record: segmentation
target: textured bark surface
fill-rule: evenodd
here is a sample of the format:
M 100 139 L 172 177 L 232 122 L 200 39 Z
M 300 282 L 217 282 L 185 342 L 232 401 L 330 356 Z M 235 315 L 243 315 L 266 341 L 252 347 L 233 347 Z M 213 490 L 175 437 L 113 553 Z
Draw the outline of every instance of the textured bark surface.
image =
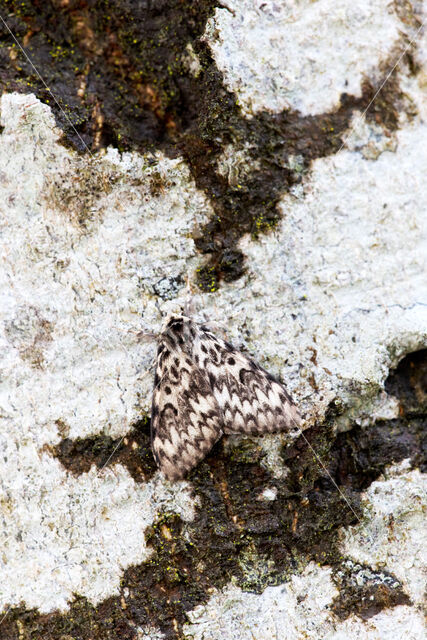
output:
M 272 230 L 281 216 L 277 205 L 284 192 L 298 183 L 313 160 L 335 153 L 340 147 L 355 110 L 366 111 L 366 118 L 392 132 L 396 129 L 399 111 L 403 109 L 411 116 L 413 109 L 396 82 L 396 71 L 388 75 L 395 55 L 383 62 L 376 81 L 364 80 L 360 97 L 342 94 L 339 109 L 312 116 L 289 110 L 275 114 L 262 110 L 248 120 L 241 114 L 234 96 L 226 87 L 209 50 L 202 38 L 207 21 L 221 4 L 202 0 L 196 2 L 164 1 L 142 2 L 82 2 L 78 1 L 16 2 L 0 3 L 4 17 L 9 12 L 8 24 L 25 48 L 43 78 L 43 83 L 2 26 L 0 85 L 4 91 L 31 91 L 51 106 L 64 133 L 64 141 L 83 152 L 94 151 L 112 144 L 120 150 L 162 150 L 170 157 L 185 157 L 198 188 L 205 192 L 214 210 L 212 218 L 195 237 L 197 249 L 210 257 L 198 274 L 199 285 L 205 291 L 215 291 L 221 279 L 231 281 L 240 277 L 244 269 L 244 257 L 236 244 L 245 232 L 253 235 Z M 217 162 L 229 143 L 247 148 L 243 171 L 230 180 L 219 172 Z M 409 49 L 403 62 L 411 69 L 416 66 Z M 372 99 L 387 76 L 387 81 L 378 100 Z M 191 64 L 191 55 L 197 59 L 196 71 Z M 297 166 L 292 168 L 293 157 L 298 158 Z
M 1 316 L 2 330 L 1 503 L 3 556 L 0 562 L 1 640 L 116 640 L 223 637 L 213 621 L 220 618 L 230 638 L 271 637 L 283 623 L 291 637 L 393 636 L 396 628 L 417 639 L 422 586 L 419 551 L 414 541 L 422 538 L 427 408 L 426 296 L 421 267 L 423 252 L 423 149 L 422 57 L 415 41 L 392 66 L 420 25 L 419 5 L 395 2 L 389 11 L 402 38 L 377 59 L 375 73 L 365 74 L 355 95 L 343 93 L 335 106 L 324 113 L 302 113 L 290 105 L 281 111 L 262 104 L 250 74 L 236 81 L 233 52 L 227 51 L 227 22 L 246 10 L 245 0 L 227 8 L 220 3 L 170 1 L 0 0 L 0 13 L 27 52 L 49 90 L 0 23 L 0 88 L 3 95 L 0 173 L 3 254 Z M 232 340 L 288 384 L 307 415 L 304 434 L 293 440 L 279 437 L 223 439 L 181 485 L 170 486 L 158 473 L 150 450 L 150 348 L 138 344 L 137 331 L 159 324 L 162 316 L 185 302 L 188 275 L 208 315 L 227 321 Z M 359 112 L 364 112 L 362 132 L 341 149 Z M 266 5 L 274 13 L 274 3 L 257 3 L 260 20 Z M 252 91 L 256 108 L 242 103 Z

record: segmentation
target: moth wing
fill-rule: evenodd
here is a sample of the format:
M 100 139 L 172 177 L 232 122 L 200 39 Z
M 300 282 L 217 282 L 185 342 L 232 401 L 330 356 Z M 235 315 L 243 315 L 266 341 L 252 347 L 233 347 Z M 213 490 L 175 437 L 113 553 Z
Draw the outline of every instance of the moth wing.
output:
M 208 373 L 213 393 L 221 411 L 222 428 L 225 433 L 241 433 L 257 435 L 298 429 L 301 422 L 301 417 L 296 406 L 282 383 L 275 378 L 259 365 L 224 341 L 208 333 L 208 339 L 215 341 L 214 349 L 209 349 L 209 356 L 206 360 L 206 369 Z
M 176 354 L 162 359 L 161 353 L 158 359 L 152 406 L 151 435 L 153 454 L 160 469 L 169 480 L 177 480 L 183 478 L 185 474 L 203 459 L 222 434 L 221 423 L 221 414 L 216 398 L 212 393 L 207 376 L 183 354 L 177 358 Z

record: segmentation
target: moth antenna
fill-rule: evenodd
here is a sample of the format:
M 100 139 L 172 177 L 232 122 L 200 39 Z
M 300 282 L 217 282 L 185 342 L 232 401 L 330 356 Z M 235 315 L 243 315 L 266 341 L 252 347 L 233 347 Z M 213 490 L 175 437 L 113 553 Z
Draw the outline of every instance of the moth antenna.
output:
M 139 331 L 132 329 L 125 329 L 117 326 L 117 330 L 128 335 L 131 334 L 136 335 L 137 339 L 143 341 L 156 340 L 158 336 L 158 334 L 151 332 Z M 93 337 L 91 333 L 85 332 L 85 335 L 89 335 Z M 147 337 L 147 340 L 144 340 L 145 337 Z
M 225 335 L 227 333 L 227 329 L 226 324 L 222 322 L 217 320 L 209 320 L 205 322 L 203 322 L 203 325 L 207 327 L 210 330 L 214 329 L 212 330 L 218 329 L 222 331 Z
M 192 317 L 195 313 L 194 300 L 194 296 L 190 279 L 189 275 L 187 273 L 186 279 L 186 283 L 187 295 L 183 310 L 185 315 L 188 317 Z
M 139 331 L 140 332 L 136 332 L 136 336 L 139 342 L 143 342 L 143 343 L 155 341 L 158 339 L 159 334 L 157 334 L 153 332 L 149 332 Z

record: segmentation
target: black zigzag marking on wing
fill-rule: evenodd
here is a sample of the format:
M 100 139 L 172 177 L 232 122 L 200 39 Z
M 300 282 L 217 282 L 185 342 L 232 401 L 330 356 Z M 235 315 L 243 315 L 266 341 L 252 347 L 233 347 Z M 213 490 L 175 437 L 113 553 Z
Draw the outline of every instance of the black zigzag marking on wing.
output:
M 282 431 L 288 431 L 299 427 L 301 420 L 300 414 L 283 384 L 256 363 L 234 348 L 228 343 L 207 332 L 208 337 L 213 343 L 202 363 L 203 367 L 207 372 L 213 393 L 222 411 L 222 430 L 226 433 L 244 433 L 257 435 Z

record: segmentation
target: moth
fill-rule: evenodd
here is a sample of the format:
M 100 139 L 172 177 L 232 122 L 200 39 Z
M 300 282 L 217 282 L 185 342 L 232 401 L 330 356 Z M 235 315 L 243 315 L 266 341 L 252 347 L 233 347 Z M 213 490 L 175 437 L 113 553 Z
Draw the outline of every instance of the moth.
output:
M 252 360 L 225 341 L 217 337 L 205 326 L 197 323 L 187 316 L 173 315 L 167 318 L 158 339 L 157 360 L 152 403 L 151 432 L 151 444 L 156 463 L 167 478 L 173 481 L 183 478 L 186 473 L 200 462 L 223 434 L 241 434 L 256 435 L 298 429 L 301 421 L 301 416 L 283 384 Z

